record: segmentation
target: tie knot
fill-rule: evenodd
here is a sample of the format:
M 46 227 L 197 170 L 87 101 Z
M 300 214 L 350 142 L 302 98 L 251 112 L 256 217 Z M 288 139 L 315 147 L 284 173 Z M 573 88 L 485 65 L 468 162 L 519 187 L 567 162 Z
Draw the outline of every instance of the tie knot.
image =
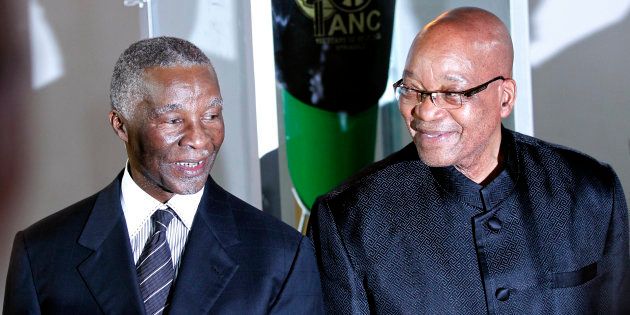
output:
M 165 209 L 159 209 L 155 211 L 151 217 L 152 220 L 155 228 L 155 231 L 165 231 L 173 218 L 174 218 L 174 214 L 171 209 L 172 208 L 167 208 Z

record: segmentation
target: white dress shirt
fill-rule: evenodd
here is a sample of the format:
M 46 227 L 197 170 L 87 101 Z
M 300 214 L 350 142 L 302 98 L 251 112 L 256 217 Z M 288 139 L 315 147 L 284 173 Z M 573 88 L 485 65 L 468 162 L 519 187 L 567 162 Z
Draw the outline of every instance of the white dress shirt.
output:
M 129 234 L 134 260 L 136 264 L 142 251 L 152 232 L 152 226 L 151 215 L 158 209 L 165 209 L 169 207 L 174 210 L 176 216 L 168 226 L 166 235 L 171 253 L 175 275 L 177 274 L 181 258 L 193 220 L 203 194 L 204 188 L 195 194 L 187 195 L 179 195 L 175 194 L 171 199 L 164 204 L 152 197 L 140 188 L 130 176 L 128 166 L 126 166 L 121 184 L 121 203 Z

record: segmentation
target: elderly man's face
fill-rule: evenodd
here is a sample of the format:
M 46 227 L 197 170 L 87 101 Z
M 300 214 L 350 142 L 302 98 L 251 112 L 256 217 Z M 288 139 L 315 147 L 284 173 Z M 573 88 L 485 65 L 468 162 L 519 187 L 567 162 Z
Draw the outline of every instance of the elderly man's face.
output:
M 126 143 L 132 177 L 136 183 L 153 197 L 163 202 L 171 198 L 173 194 L 192 194 L 203 188 L 224 137 L 224 127 L 222 115 L 222 102 L 218 84 L 214 76 L 206 66 L 194 66 L 190 67 L 152 68 L 145 71 L 146 82 L 149 96 L 132 110 L 133 114 L 125 124 L 127 129 L 117 132 Z
M 507 117 L 511 110 L 511 103 L 504 107 L 505 102 L 510 100 L 505 94 L 504 81 L 498 80 L 488 85 L 487 89 L 469 98 L 463 97 L 463 105 L 457 109 L 442 109 L 435 106 L 429 98 L 414 105 L 400 105 L 400 109 L 421 159 L 429 166 L 446 166 L 455 165 L 459 170 L 473 169 L 490 160 L 496 162 L 500 140 L 500 126 L 502 117 Z M 438 36 L 429 36 L 415 40 L 408 57 L 403 82 L 406 86 L 425 91 L 463 91 L 481 84 L 501 74 L 494 71 L 495 67 L 487 61 L 492 59 L 463 41 L 452 41 L 442 34 Z

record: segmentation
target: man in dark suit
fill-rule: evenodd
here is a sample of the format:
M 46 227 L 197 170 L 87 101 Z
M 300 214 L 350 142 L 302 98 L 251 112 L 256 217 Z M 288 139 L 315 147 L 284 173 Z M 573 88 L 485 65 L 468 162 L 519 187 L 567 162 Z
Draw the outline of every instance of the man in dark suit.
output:
M 8 275 L 4 304 L 5 314 L 256 314 L 318 314 L 323 308 L 319 277 L 311 243 L 294 229 L 249 205 L 222 189 L 208 175 L 224 136 L 221 97 L 217 77 L 209 59 L 193 44 L 177 38 L 161 37 L 133 43 L 120 57 L 115 67 L 111 87 L 112 110 L 108 118 L 114 131 L 125 144 L 128 156 L 128 165 L 110 185 L 96 194 L 46 218 L 16 235 Z
M 627 206 L 618 178 L 610 167 L 580 153 L 505 129 L 500 122 L 512 112 L 516 94 L 516 84 L 512 77 L 513 47 L 507 28 L 495 15 L 477 8 L 461 8 L 444 13 L 426 26 L 416 37 L 409 52 L 402 79 L 394 85 L 401 112 L 414 143 L 370 167 L 317 201 L 311 220 L 310 236 L 314 239 L 327 309 L 334 314 L 619 314 L 627 310 L 630 299 L 627 285 L 629 275 Z

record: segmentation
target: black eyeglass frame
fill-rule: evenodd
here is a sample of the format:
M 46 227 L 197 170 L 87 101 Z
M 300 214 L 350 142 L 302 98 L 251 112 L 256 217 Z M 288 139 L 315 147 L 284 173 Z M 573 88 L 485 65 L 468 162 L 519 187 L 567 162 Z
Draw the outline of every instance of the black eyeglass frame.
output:
M 395 83 L 393 85 L 395 96 L 396 94 L 396 88 L 403 87 L 408 90 L 412 91 L 416 93 L 418 102 L 421 103 L 428 95 L 434 105 L 441 108 L 441 107 L 436 104 L 434 99 L 433 99 L 432 95 L 436 93 L 451 94 L 458 94 L 465 97 L 469 98 L 483 91 L 493 82 L 499 80 L 504 80 L 504 81 L 509 79 L 502 76 L 498 76 L 486 82 L 479 85 L 463 91 L 423 91 L 409 87 L 405 86 L 403 83 L 403 77 Z M 461 102 L 457 108 L 461 107 Z

